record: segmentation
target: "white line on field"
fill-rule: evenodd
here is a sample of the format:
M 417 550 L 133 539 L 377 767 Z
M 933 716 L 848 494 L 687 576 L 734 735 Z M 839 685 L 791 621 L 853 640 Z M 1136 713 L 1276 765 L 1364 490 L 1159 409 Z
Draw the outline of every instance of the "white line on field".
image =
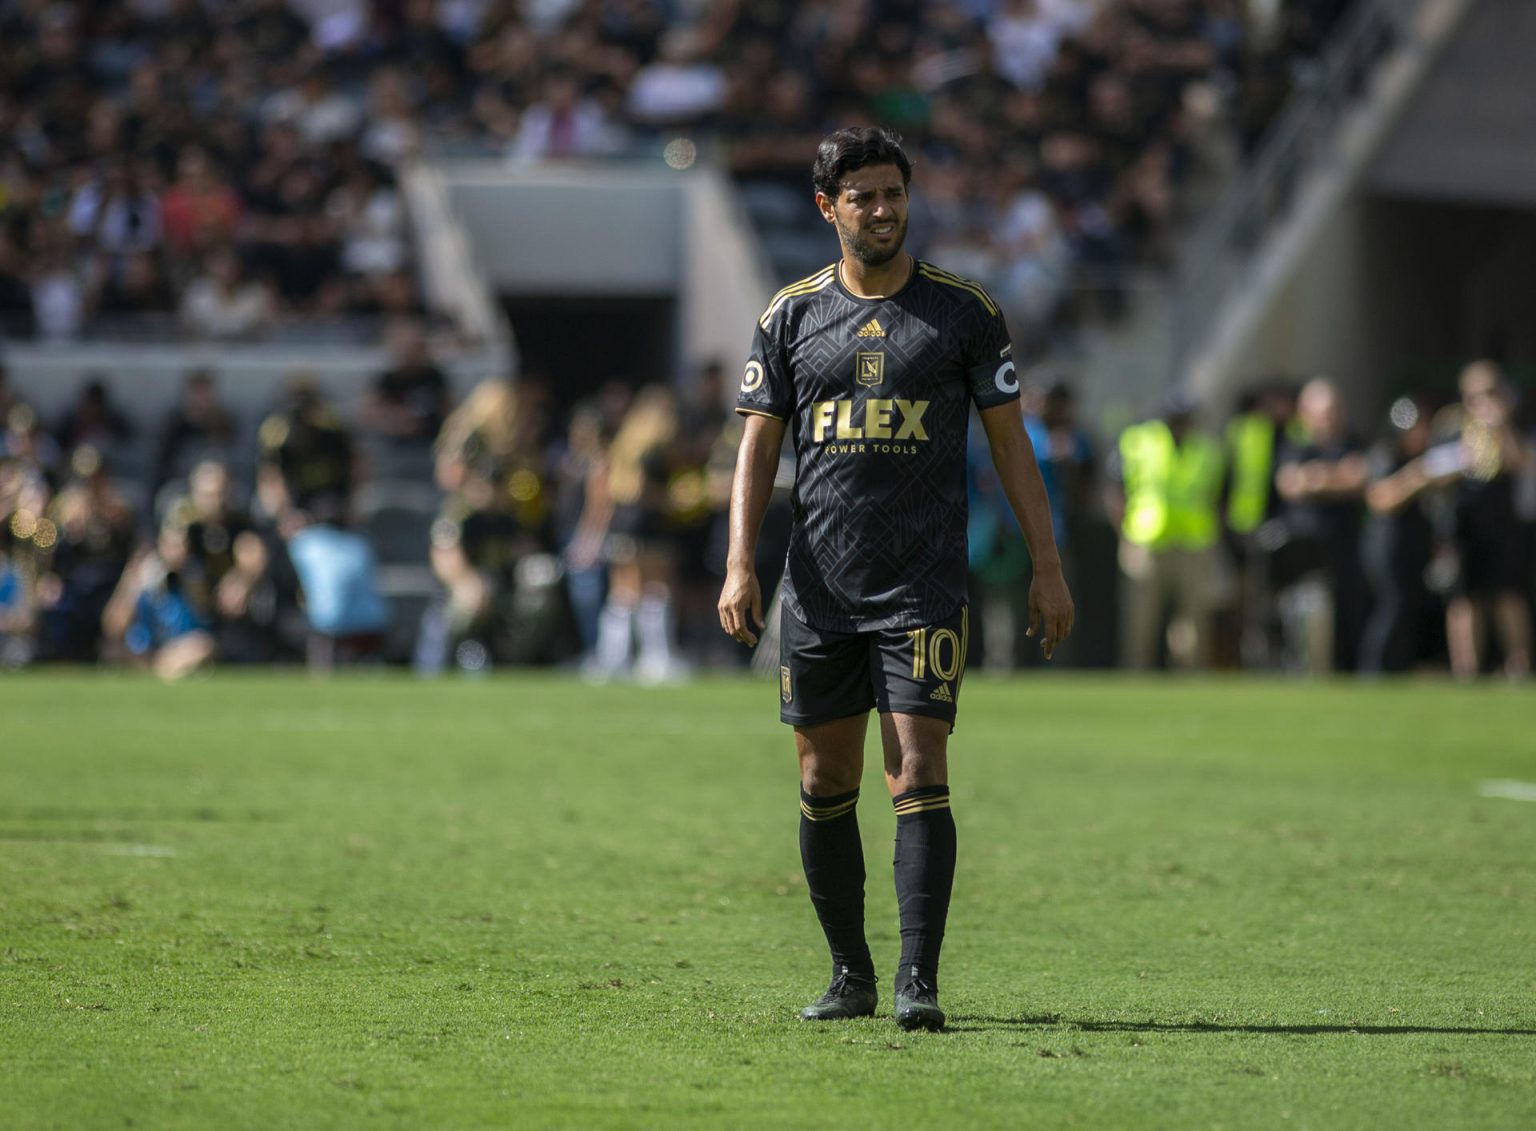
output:
M 1486 780 L 1479 783 L 1478 794 L 1483 797 L 1507 799 L 1521 801 L 1536 802 L 1536 783 L 1505 779 Z
M 111 855 L 138 857 L 173 857 L 177 855 L 177 850 L 169 846 L 146 844 L 107 844 L 102 847 L 102 851 Z

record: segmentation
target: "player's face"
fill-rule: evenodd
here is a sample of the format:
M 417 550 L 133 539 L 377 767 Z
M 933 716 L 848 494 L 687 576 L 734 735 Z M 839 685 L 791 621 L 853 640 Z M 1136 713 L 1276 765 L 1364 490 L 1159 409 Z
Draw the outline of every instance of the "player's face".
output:
M 908 197 L 900 170 L 894 164 L 869 166 L 855 171 L 845 176 L 835 201 L 818 192 L 817 202 L 825 218 L 836 226 L 842 243 L 848 253 L 866 266 L 879 267 L 891 261 L 901 250 L 907 230 Z

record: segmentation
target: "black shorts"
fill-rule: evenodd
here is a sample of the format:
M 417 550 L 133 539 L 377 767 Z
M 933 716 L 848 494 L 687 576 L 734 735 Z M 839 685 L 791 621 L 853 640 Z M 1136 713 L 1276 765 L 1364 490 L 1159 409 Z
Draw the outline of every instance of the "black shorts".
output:
M 780 641 L 780 677 L 781 721 L 796 726 L 814 725 L 875 710 L 883 713 L 904 713 L 941 718 L 953 729 L 968 643 L 968 608 L 963 605 L 946 619 L 930 626 L 848 633 L 819 630 L 807 625 L 786 608 L 781 610 Z

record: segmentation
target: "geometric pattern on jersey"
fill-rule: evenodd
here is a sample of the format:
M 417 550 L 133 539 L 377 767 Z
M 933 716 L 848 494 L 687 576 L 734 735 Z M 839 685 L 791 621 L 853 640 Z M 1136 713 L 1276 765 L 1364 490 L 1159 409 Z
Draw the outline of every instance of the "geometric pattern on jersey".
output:
M 842 284 L 835 264 L 779 291 L 759 321 L 738 399 L 738 410 L 787 420 L 797 458 L 792 531 L 782 592 L 785 605 L 807 624 L 827 631 L 862 632 L 939 623 L 966 600 L 966 446 L 971 404 L 986 409 L 1018 399 L 1018 382 L 1006 325 L 996 304 L 979 285 L 917 260 L 909 282 L 894 295 L 874 300 L 852 295 Z

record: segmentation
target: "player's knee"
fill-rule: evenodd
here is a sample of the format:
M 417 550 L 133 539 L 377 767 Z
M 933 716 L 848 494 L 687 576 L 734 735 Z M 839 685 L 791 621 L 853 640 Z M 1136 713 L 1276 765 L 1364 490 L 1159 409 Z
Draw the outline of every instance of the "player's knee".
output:
M 859 769 L 833 760 L 810 758 L 801 758 L 801 785 L 805 792 L 813 796 L 836 796 L 859 788 L 861 775 Z

